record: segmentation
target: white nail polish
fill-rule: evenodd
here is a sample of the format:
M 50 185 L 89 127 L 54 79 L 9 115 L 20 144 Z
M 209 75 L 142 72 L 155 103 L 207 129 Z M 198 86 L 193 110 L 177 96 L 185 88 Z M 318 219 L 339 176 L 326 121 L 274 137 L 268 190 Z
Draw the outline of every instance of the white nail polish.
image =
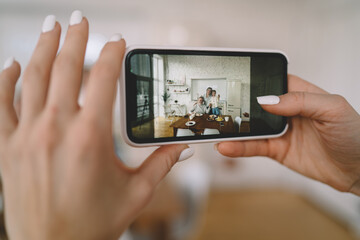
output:
M 118 33 L 116 34 L 114 34 L 109 40 L 109 42 L 113 42 L 120 41 L 122 39 L 122 35 Z
M 9 57 L 5 62 L 3 66 L 3 70 L 7 69 L 8 68 L 13 64 L 15 60 L 14 57 Z
M 83 18 L 82 12 L 78 10 L 76 10 L 72 12 L 70 19 L 70 26 L 71 26 L 81 23 L 81 22 Z
M 44 20 L 42 27 L 42 31 L 43 33 L 51 31 L 54 29 L 56 21 L 56 19 L 55 15 L 48 15 Z
M 220 143 L 216 143 L 215 145 L 214 143 L 214 150 L 217 151 L 218 151 L 218 144 Z
M 279 103 L 280 102 L 280 98 L 277 96 L 273 95 L 269 95 L 267 96 L 263 96 L 257 97 L 257 100 L 259 104 L 264 105 L 274 105 Z
M 185 149 L 181 152 L 178 162 L 183 161 L 191 157 L 194 153 L 194 148 L 190 147 Z

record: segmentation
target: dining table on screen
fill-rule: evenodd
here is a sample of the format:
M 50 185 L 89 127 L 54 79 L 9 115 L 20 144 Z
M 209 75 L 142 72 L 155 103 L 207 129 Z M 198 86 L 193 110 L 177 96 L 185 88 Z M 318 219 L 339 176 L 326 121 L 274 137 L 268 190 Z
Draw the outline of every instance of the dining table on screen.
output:
M 221 121 L 211 120 L 209 114 L 204 114 L 200 116 L 195 116 L 191 121 L 193 121 L 196 123 L 192 126 L 187 126 L 186 123 L 190 121 L 190 120 L 188 115 L 180 118 L 180 119 L 170 125 L 170 127 L 172 127 L 174 132 L 174 136 L 176 136 L 178 128 L 179 129 L 189 129 L 197 135 L 202 135 L 204 131 L 206 128 L 211 129 L 215 129 L 219 130 L 220 134 L 232 134 L 236 132 L 234 122 L 231 116 L 229 115 L 221 115 L 223 121 Z M 228 121 L 225 121 L 225 117 L 228 117 Z M 224 123 L 222 127 L 220 123 Z

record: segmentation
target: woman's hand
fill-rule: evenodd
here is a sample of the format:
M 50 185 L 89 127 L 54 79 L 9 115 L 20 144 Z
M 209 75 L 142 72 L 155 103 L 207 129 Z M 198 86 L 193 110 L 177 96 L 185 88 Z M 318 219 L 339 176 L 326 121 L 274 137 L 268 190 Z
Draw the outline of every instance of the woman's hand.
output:
M 294 76 L 289 75 L 288 79 L 289 93 L 278 98 L 273 96 L 259 97 L 258 101 L 266 111 L 274 114 L 291 117 L 289 121 L 289 129 L 286 134 L 279 138 L 253 141 L 233 142 L 225 142 L 218 144 L 217 148 L 221 154 L 232 157 L 261 155 L 269 157 L 302 174 L 327 184 L 341 191 L 354 193 L 360 196 L 360 116 L 342 96 L 330 94 L 314 85 Z
M 119 35 L 115 35 L 104 47 L 98 61 L 91 71 L 86 90 L 86 98 L 84 107 L 78 106 L 78 97 L 81 84 L 83 63 L 88 36 L 88 22 L 78 10 L 72 14 L 64 45 L 57 56 L 61 29 L 54 16 L 48 16 L 44 22 L 43 30 L 30 62 L 23 75 L 21 115 L 18 119 L 13 106 L 15 84 L 20 74 L 20 65 L 15 61 L 9 60 L 0 75 L 0 167 L 3 184 L 7 233 L 11 239 L 117 239 L 123 230 L 127 227 L 149 200 L 156 186 L 176 162 L 191 156 L 193 150 L 185 145 L 177 145 L 161 147 L 157 150 L 137 169 L 129 169 L 121 163 L 115 154 L 112 135 L 112 112 L 117 80 L 119 76 L 126 42 Z

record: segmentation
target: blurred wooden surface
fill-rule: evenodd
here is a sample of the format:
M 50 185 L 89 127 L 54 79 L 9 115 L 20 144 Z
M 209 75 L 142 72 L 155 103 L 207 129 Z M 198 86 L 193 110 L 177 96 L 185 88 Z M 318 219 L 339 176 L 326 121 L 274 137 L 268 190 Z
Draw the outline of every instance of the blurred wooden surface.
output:
M 308 240 L 318 240 L 322 239 L 331 240 L 353 240 L 355 239 L 342 223 L 333 218 L 301 196 L 294 194 L 281 191 L 270 191 L 213 191 L 210 196 L 205 216 L 203 225 L 197 237 L 192 240 L 237 240 L 241 239 L 248 240 Z
M 174 239 L 172 232 L 172 226 L 176 220 L 183 215 L 185 211 L 185 207 L 183 202 L 179 193 L 173 185 L 168 181 L 164 181 L 159 184 L 150 202 L 133 223 L 132 223 L 130 228 L 136 239 L 159 240 L 170 240 Z

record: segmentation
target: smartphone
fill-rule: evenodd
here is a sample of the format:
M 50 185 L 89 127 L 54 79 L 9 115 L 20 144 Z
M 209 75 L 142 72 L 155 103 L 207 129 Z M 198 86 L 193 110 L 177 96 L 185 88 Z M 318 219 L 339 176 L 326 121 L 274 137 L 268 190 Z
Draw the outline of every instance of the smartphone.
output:
M 133 146 L 148 146 L 181 143 L 194 143 L 258 139 L 279 137 L 287 131 L 287 118 L 271 114 L 263 110 L 256 100 L 256 96 L 273 95 L 280 95 L 287 92 L 287 69 L 288 61 L 286 55 L 280 51 L 270 50 L 219 48 L 198 48 L 133 46 L 127 48 L 124 59 L 122 75 L 120 81 L 122 124 L 122 134 L 126 142 Z

